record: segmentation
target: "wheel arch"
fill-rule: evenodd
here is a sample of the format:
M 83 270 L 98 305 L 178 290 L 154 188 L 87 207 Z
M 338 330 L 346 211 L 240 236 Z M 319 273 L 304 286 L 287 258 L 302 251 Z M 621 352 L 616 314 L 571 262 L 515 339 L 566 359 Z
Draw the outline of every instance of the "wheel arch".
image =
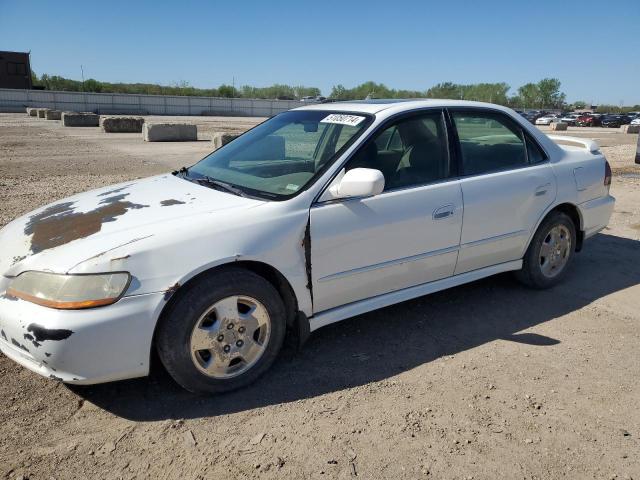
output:
M 568 202 L 564 202 L 550 207 L 541 217 L 535 227 L 532 231 L 523 254 L 526 252 L 535 234 L 538 230 L 541 224 L 552 214 L 556 212 L 562 212 L 569 216 L 572 220 L 576 229 L 576 244 L 575 251 L 579 252 L 582 248 L 584 238 L 583 221 L 579 208 L 574 204 Z
M 197 273 L 181 284 L 177 284 L 165 293 L 166 301 L 159 313 L 154 328 L 150 350 L 151 363 L 153 364 L 157 358 L 155 353 L 156 337 L 158 328 L 170 306 L 174 303 L 193 285 L 207 276 L 222 272 L 227 269 L 238 268 L 253 272 L 266 280 L 278 291 L 285 305 L 287 330 L 296 331 L 297 323 L 301 319 L 306 321 L 306 316 L 298 311 L 298 301 L 292 286 L 285 276 L 276 268 L 264 262 L 252 260 L 238 260 L 213 266 Z

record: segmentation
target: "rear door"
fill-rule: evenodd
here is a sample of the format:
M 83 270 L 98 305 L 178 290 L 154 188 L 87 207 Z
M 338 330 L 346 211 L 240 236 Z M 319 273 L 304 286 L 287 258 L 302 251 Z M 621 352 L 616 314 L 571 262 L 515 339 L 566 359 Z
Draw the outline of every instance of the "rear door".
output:
M 464 216 L 459 255 L 455 273 L 458 274 L 522 258 L 527 242 L 541 215 L 554 200 L 556 195 L 556 180 L 546 155 L 537 143 L 512 119 L 503 113 L 486 109 L 462 110 L 451 109 L 450 114 L 457 133 L 462 172 L 461 185 L 464 201 Z

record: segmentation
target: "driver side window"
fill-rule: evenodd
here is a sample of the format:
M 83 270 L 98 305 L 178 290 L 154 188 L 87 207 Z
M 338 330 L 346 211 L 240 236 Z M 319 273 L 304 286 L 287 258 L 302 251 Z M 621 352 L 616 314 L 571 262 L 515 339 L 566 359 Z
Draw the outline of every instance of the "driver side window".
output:
M 367 168 L 376 169 L 382 172 L 385 178 L 385 191 L 427 184 L 450 176 L 450 165 L 447 140 L 443 119 L 441 112 L 423 114 L 401 120 L 386 127 L 372 138 L 353 156 L 346 167 L 346 171 L 355 168 Z

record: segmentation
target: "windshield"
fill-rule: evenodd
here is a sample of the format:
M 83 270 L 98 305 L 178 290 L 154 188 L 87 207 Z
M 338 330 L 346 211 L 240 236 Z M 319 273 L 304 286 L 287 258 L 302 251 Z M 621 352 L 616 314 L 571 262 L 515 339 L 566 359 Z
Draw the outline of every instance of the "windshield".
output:
M 188 177 L 215 180 L 254 195 L 270 198 L 289 197 L 294 195 L 322 173 L 332 160 L 350 145 L 366 128 L 372 122 L 372 117 L 366 114 L 349 114 L 327 111 L 306 111 L 302 110 L 282 113 L 268 120 L 206 157 L 187 171 Z

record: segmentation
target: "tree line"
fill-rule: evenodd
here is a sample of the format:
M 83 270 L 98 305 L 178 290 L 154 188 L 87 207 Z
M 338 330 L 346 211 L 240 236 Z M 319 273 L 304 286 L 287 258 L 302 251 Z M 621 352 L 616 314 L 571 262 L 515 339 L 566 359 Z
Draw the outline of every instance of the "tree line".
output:
M 367 82 L 347 90 L 343 85 L 337 85 L 333 87 L 330 97 L 345 100 L 370 97 L 377 98 L 432 98 L 469 100 L 493 103 L 518 108 L 564 108 L 566 96 L 560 89 L 562 83 L 556 78 L 545 78 L 536 83 L 528 83 L 518 88 L 516 95 L 509 95 L 510 85 L 504 82 L 494 83 L 458 84 L 451 82 L 440 83 L 424 91 L 391 89 L 382 84 L 371 82 Z
M 53 75 L 44 74 L 39 77 L 32 72 L 33 85 L 48 90 L 83 92 L 106 93 L 139 94 L 190 96 L 200 96 L 233 98 L 292 99 L 320 95 L 320 89 L 316 87 L 293 86 L 278 84 L 267 87 L 255 87 L 246 85 L 239 88 L 224 84 L 216 88 L 197 88 L 192 86 L 187 82 L 178 82 L 170 86 L 165 85 L 142 83 L 116 83 L 102 82 L 91 78 L 84 81 L 75 80 Z
M 356 100 L 370 98 L 430 98 L 472 100 L 499 104 L 518 109 L 553 109 L 586 108 L 590 106 L 583 101 L 578 101 L 569 106 L 566 102 L 566 95 L 561 90 L 561 81 L 556 78 L 545 78 L 535 83 L 528 83 L 519 87 L 514 94 L 509 94 L 511 86 L 505 82 L 491 83 L 461 84 L 450 82 L 439 83 L 425 90 L 392 89 L 383 84 L 371 81 L 365 82 L 352 88 L 347 88 L 340 84 L 333 86 L 329 98 L 335 100 Z M 89 79 L 84 82 L 45 74 L 39 77 L 32 72 L 33 84 L 47 90 L 111 93 L 222 97 L 229 98 L 298 99 L 306 96 L 317 96 L 322 93 L 318 87 L 296 86 L 277 84 L 267 87 L 257 87 L 246 85 L 240 87 L 224 84 L 216 88 L 205 89 L 193 87 L 187 82 L 178 82 L 170 86 L 144 83 L 112 83 Z M 630 111 L 640 111 L 639 105 L 625 107 L 610 105 L 602 105 L 597 110 L 618 113 Z

